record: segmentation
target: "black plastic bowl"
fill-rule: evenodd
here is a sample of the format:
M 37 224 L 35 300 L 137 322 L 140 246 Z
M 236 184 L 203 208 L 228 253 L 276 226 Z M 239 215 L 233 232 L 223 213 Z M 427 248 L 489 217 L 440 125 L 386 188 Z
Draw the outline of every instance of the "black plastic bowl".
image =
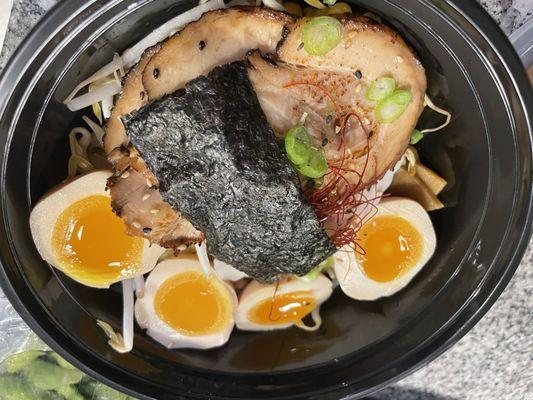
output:
M 316 333 L 291 330 L 269 333 L 234 332 L 230 342 L 220 349 L 205 351 L 167 351 L 137 329 L 134 351 L 121 356 L 110 349 L 102 332 L 95 326 L 95 317 L 121 327 L 121 292 L 89 289 L 70 281 L 43 262 L 34 248 L 28 225 L 30 207 L 45 191 L 66 177 L 67 131 L 80 121 L 80 116 L 69 112 L 60 102 L 76 84 L 159 24 L 193 5 L 189 0 L 91 0 L 82 2 L 64 0 L 49 13 L 22 44 L 5 69 L 0 85 L 1 207 L 0 231 L 1 285 L 21 316 L 50 346 L 87 373 L 119 389 L 142 398 L 338 398 L 363 396 L 423 365 L 459 339 L 480 319 L 508 283 L 525 249 L 531 232 L 532 162 L 531 132 L 533 96 L 519 61 L 504 35 L 475 2 L 426 0 L 386 1 L 361 0 L 356 6 L 374 11 L 401 32 L 420 56 L 428 72 L 430 96 L 454 111 L 453 123 L 445 130 L 427 138 L 421 149 L 428 162 L 448 178 L 450 185 L 443 197 L 449 207 L 432 215 L 438 233 L 438 247 L 431 261 L 405 290 L 393 297 L 375 302 L 356 302 L 338 293 L 323 307 L 324 327 Z M 429 113 L 423 119 L 430 123 Z

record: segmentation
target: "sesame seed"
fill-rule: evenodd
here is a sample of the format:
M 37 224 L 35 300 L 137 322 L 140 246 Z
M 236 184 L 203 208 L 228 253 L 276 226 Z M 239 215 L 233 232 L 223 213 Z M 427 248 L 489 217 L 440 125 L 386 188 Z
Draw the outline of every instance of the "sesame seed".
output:
M 398 55 L 398 56 L 395 57 L 395 61 L 398 63 L 403 63 L 404 59 L 403 61 L 403 57 L 402 57 Z
M 355 89 L 355 92 L 358 93 L 361 91 L 362 87 L 362 85 L 360 84 L 358 84 Z
M 151 233 L 152 229 L 153 228 L 148 227 L 144 227 L 143 229 L 143 233 L 147 234 Z
M 356 70 L 354 74 L 357 79 L 361 79 L 362 78 L 362 74 L 360 70 Z
M 301 50 L 304 46 L 304 43 L 302 42 L 298 45 L 297 50 L 297 51 Z
M 146 181 L 147 186 L 151 187 L 152 185 L 151 181 L 147 178 Z
M 142 197 L 142 201 L 146 201 L 150 196 L 150 194 L 146 194 Z
M 205 48 L 206 44 L 206 42 L 202 40 L 202 41 L 199 42 L 198 45 L 199 50 L 203 50 Z
M 130 172 L 128 171 L 126 171 L 120 176 L 125 179 L 129 177 L 130 176 Z
M 152 214 L 156 214 L 161 210 L 157 209 L 153 208 L 155 209 L 151 209 L 150 212 Z
M 326 146 L 328 143 L 329 142 L 327 138 L 323 138 L 322 142 L 322 146 Z
M 364 117 L 363 120 L 366 125 L 369 125 L 370 124 L 370 120 L 366 117 Z
M 132 224 L 135 228 L 139 229 L 141 226 L 142 225 L 138 222 L 136 221 Z
M 153 71 L 153 75 L 154 79 L 158 79 L 158 78 L 160 74 L 160 72 L 158 68 L 155 68 Z

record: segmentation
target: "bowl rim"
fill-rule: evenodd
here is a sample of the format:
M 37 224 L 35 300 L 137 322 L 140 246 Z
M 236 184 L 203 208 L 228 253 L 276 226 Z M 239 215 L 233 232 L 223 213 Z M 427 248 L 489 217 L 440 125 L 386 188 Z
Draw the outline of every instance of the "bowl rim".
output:
M 454 344 L 470 330 L 488 310 L 506 287 L 514 273 L 529 243 L 533 227 L 533 188 L 530 180 L 528 194 L 529 202 L 525 214 L 524 227 L 508 260 L 507 267 L 476 311 L 463 321 L 454 320 L 459 326 L 452 325 L 443 330 L 451 333 L 447 335 L 440 334 L 437 342 L 428 347 L 418 362 L 412 364 L 400 373 L 365 391 L 357 393 L 356 396 L 364 396 L 380 390 L 391 383 L 399 380 L 412 373 L 437 357 Z M 416 0 L 422 3 L 431 4 L 437 9 L 436 3 L 445 3 L 463 15 L 469 24 L 477 28 L 487 42 L 498 56 L 498 60 L 505 68 L 521 101 L 521 109 L 524 113 L 529 132 L 529 159 L 531 165 L 532 141 L 533 94 L 529 87 L 521 62 L 509 41 L 482 7 L 476 2 L 463 2 L 459 0 Z M 10 58 L 0 76 L 0 118 L 4 118 L 4 111 L 13 91 L 19 83 L 18 77 L 25 66 L 42 48 L 43 44 L 74 18 L 99 0 L 91 0 L 79 5 L 65 0 L 59 2 L 39 21 Z M 17 294 L 17 293 L 0 261 L 0 285 L 15 309 L 36 334 L 60 354 L 83 371 L 109 385 L 132 395 L 140 395 L 118 384 L 82 363 L 73 356 L 40 325 Z M 100 7 L 113 6 L 121 0 L 105 0 Z M 4 139 L 9 143 L 10 138 L 0 135 L 0 143 L 3 153 L 7 150 L 4 145 Z M 4 225 L 6 218 L 3 209 L 0 218 L 0 224 Z M 7 157 L 0 155 L 2 162 L 2 171 L 4 171 Z M 353 398 L 350 394 L 343 392 L 343 398 Z M 531 173 L 532 165 L 528 166 Z M 1 176 L 0 183 L 5 179 Z M 35 40 L 36 36 L 42 39 Z

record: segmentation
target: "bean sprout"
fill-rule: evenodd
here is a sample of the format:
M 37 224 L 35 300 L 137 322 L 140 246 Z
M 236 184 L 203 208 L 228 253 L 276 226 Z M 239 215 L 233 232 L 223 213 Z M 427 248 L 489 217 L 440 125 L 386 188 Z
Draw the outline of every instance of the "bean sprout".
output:
M 101 320 L 97 320 L 97 324 L 104 332 L 108 338 L 108 344 L 116 351 L 120 353 L 126 353 L 131 351 L 133 347 L 134 325 L 134 300 L 133 279 L 127 279 L 122 282 L 123 290 L 123 334 L 116 332 L 110 324 Z
M 206 248 L 206 244 L 205 239 L 203 242 L 199 244 L 195 244 L 195 249 L 202 269 L 205 275 L 208 276 L 212 271 L 212 270 L 207 252 Z
M 421 130 L 420 132 L 424 134 L 424 133 L 435 132 L 440 130 L 444 128 L 450 123 L 451 119 L 451 113 L 435 105 L 432 101 L 427 94 L 425 94 L 424 101 L 424 106 L 426 106 L 430 108 L 434 111 L 438 113 L 446 116 L 446 118 L 445 122 L 438 126 L 434 128 L 429 128 Z

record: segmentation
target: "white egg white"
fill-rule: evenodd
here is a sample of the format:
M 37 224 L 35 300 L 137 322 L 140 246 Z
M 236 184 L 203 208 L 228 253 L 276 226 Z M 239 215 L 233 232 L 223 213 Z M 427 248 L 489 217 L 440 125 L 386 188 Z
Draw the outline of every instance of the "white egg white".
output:
M 87 197 L 98 195 L 109 197 L 109 193 L 106 189 L 107 179 L 111 176 L 111 172 L 106 170 L 99 170 L 81 176 L 68 182 L 61 184 L 46 194 L 36 205 L 30 215 L 30 228 L 34 242 L 39 253 L 46 262 L 68 274 L 60 264 L 53 248 L 52 241 L 54 228 L 57 220 L 63 211 L 74 203 Z M 135 275 L 139 275 L 149 272 L 155 265 L 159 257 L 165 250 L 159 246 L 153 245 L 145 239 L 138 268 Z M 100 288 L 107 288 L 112 284 L 125 278 L 131 278 L 135 276 L 119 277 L 114 280 L 98 285 L 81 281 L 74 276 L 68 275 L 73 279 L 85 285 Z
M 214 268 L 216 273 L 220 279 L 230 281 L 238 281 L 244 278 L 248 278 L 247 274 L 243 272 L 238 270 L 231 265 L 217 259 L 214 259 Z
M 182 273 L 192 271 L 203 273 L 200 263 L 194 255 L 184 254 L 177 257 L 167 259 L 159 263 L 150 274 L 146 281 L 144 296 L 136 301 L 135 308 L 135 317 L 138 323 L 142 328 L 147 330 L 147 334 L 167 348 L 189 348 L 204 349 L 222 346 L 227 342 L 234 327 L 234 316 L 237 305 L 237 297 L 233 288 L 228 284 L 219 280 L 221 286 L 228 292 L 223 294 L 228 297 L 219 301 L 228 301 L 232 310 L 231 317 L 226 321 L 218 332 L 205 335 L 188 335 L 174 329 L 160 318 L 155 311 L 154 299 L 159 288 L 166 280 Z M 211 278 L 218 279 L 212 272 Z
M 395 279 L 388 282 L 380 282 L 370 279 L 359 264 L 353 251 L 348 247 L 340 249 L 334 256 L 334 270 L 338 281 L 344 293 L 355 300 L 374 300 L 379 298 L 393 295 L 405 287 L 429 260 L 435 251 L 436 243 L 436 238 L 433 226 L 428 214 L 421 205 L 411 199 L 396 197 L 383 199 L 377 207 L 378 211 L 376 216 L 392 215 L 401 217 L 409 221 L 420 234 L 423 248 L 422 253 L 415 265 Z
M 260 303 L 267 299 L 272 299 L 274 295 L 280 295 L 303 291 L 309 291 L 315 300 L 317 309 L 330 297 L 333 289 L 331 281 L 321 274 L 315 280 L 308 282 L 292 278 L 282 281 L 279 285 L 276 292 L 276 283 L 268 284 L 262 284 L 256 281 L 251 281 L 241 294 L 236 314 L 236 324 L 239 329 L 253 331 L 266 331 L 289 328 L 294 323 L 278 324 L 260 324 L 250 321 L 248 316 L 251 309 Z

